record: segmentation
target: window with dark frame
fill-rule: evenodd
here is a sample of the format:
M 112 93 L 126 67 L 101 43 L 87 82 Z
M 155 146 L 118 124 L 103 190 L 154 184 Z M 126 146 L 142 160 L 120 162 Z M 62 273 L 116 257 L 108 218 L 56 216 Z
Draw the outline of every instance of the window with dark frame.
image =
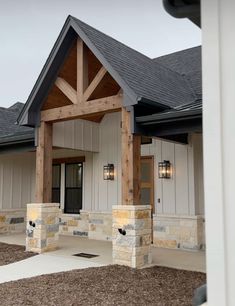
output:
M 64 212 L 67 213 L 75 214 L 79 214 L 81 209 L 82 209 L 82 197 L 83 169 L 83 163 L 67 163 L 69 164 L 65 164 L 65 203 Z
M 60 199 L 61 183 L 61 165 L 59 164 L 54 164 L 52 168 L 52 203 L 60 203 Z

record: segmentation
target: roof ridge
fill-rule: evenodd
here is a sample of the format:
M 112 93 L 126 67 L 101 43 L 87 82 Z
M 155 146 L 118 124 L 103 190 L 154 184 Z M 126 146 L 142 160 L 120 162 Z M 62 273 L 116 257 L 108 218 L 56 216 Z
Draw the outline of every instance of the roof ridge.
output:
M 103 35 L 104 35 L 120 44 L 132 50 L 133 51 L 134 51 L 142 56 L 146 57 L 149 60 L 153 60 L 150 57 L 131 47 L 107 34 L 98 29 L 97 29 L 83 21 L 71 15 L 69 16 L 77 22 L 82 23 L 86 26 L 93 29 L 94 30 L 98 32 Z
M 76 20 L 77 21 L 82 23 L 86 26 L 91 28 L 96 31 L 102 34 L 122 45 L 128 48 L 142 56 L 143 56 L 149 60 L 149 61 L 153 62 L 153 59 L 144 54 L 137 50 L 129 46 L 107 34 L 93 27 L 81 20 L 75 17 L 70 15 L 71 18 Z M 165 69 L 181 76 L 182 76 L 181 74 L 173 70 L 172 70 L 161 63 L 157 63 Z M 155 68 L 154 65 L 153 67 Z
M 100 34 L 104 35 L 110 39 L 120 44 L 126 48 L 131 49 L 129 50 L 133 51 L 142 57 L 144 57 L 152 64 L 152 68 L 155 72 L 156 68 L 155 63 L 152 58 L 151 58 L 137 50 L 125 44 L 103 32 L 91 26 L 85 22 L 75 17 L 70 15 L 70 18 L 76 22 L 81 23 L 87 27 L 90 28 L 95 31 L 100 33 Z M 169 68 L 161 63 L 156 63 L 164 69 L 171 72 L 172 74 L 177 75 L 184 80 L 184 79 L 180 73 Z
M 178 54 L 182 52 L 188 51 L 191 50 L 198 48 L 199 48 L 202 46 L 200 45 L 192 47 L 191 47 L 177 51 L 169 53 L 153 58 L 151 59 L 154 60 L 155 60 L 163 58 L 171 55 Z

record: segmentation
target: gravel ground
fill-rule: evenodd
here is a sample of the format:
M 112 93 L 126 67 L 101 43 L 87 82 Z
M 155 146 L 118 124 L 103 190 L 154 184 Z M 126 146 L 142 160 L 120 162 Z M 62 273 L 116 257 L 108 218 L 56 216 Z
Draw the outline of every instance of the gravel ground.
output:
M 25 248 L 26 247 L 17 245 L 2 243 L 0 241 L 0 266 L 12 263 L 28 258 L 36 255 L 35 253 L 27 252 L 25 252 Z
M 164 306 L 187 306 L 192 305 L 192 300 L 194 289 L 206 282 L 206 275 L 203 273 L 186 271 L 156 266 L 139 270 L 117 265 L 103 267 L 83 269 L 60 273 L 45 275 L 17 281 L 5 283 L 0 285 L 1 306 L 25 305 L 43 305 L 72 306 L 79 305 L 83 306 L 96 305 L 139 305 L 143 306 L 147 305 Z

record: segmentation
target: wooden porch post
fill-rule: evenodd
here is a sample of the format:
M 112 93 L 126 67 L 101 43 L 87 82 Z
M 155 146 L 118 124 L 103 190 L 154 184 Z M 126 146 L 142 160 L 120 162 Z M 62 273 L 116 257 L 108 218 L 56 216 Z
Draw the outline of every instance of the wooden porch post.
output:
M 140 205 L 140 167 L 141 145 L 141 136 L 132 134 L 131 123 L 132 125 L 132 113 L 123 107 L 122 110 L 122 129 L 121 133 L 122 151 L 122 196 L 120 205 L 114 205 L 113 208 L 113 263 L 125 265 L 135 268 L 139 268 L 151 263 L 151 228 L 152 224 L 151 219 L 151 209 L 150 205 Z
M 36 153 L 36 193 L 35 198 L 37 203 L 50 203 L 52 199 L 52 123 L 42 122 L 41 121 L 41 125 L 38 130 L 38 143 Z
M 131 113 L 123 107 L 122 110 L 122 130 L 121 134 L 122 150 L 122 205 L 136 205 L 140 204 L 140 166 L 141 144 L 141 136 L 132 134 L 131 131 Z

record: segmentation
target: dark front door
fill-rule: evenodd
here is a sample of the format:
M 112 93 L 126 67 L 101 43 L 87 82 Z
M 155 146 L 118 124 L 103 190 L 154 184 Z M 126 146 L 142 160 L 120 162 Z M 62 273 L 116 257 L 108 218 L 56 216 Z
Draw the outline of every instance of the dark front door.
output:
M 83 164 L 81 163 L 76 163 L 72 164 L 66 164 L 65 167 L 65 205 L 64 212 L 67 213 L 75 213 L 73 214 L 79 213 L 82 208 L 82 186 L 83 168 Z

